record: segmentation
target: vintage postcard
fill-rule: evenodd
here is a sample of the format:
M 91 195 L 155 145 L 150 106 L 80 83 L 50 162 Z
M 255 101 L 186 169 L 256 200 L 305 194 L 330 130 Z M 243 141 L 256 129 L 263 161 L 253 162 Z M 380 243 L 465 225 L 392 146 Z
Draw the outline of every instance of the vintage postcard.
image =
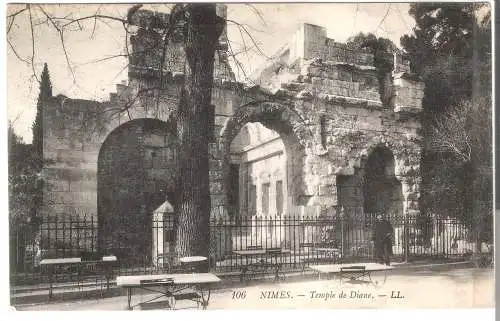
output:
M 7 4 L 5 13 L 7 65 L 9 248 L 10 307 L 21 311 L 170 310 L 424 308 L 494 308 L 493 169 L 492 52 L 493 2 L 416 2 L 284 3 L 173 3 L 53 4 L 27 3 Z

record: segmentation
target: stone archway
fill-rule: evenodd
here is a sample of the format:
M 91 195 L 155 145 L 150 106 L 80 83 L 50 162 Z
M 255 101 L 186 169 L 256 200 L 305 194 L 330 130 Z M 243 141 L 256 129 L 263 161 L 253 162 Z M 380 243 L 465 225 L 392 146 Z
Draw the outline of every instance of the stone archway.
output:
M 171 123 L 153 119 L 142 118 L 133 120 L 119 126 L 109 134 L 99 150 L 97 182 L 97 199 L 99 238 L 99 247 L 101 251 L 110 251 L 117 255 L 128 258 L 145 258 L 149 260 L 152 236 L 151 227 L 153 211 L 168 199 L 172 200 L 175 186 L 177 143 L 175 136 L 175 128 Z
M 389 217 L 403 217 L 403 209 L 404 200 L 402 193 L 402 186 L 401 181 L 395 176 L 395 159 L 394 155 L 390 149 L 382 145 L 379 145 L 372 149 L 364 165 L 363 174 L 363 209 L 365 214 L 383 213 Z
M 222 163 L 224 192 L 226 197 L 226 202 L 231 199 L 230 186 L 231 188 L 231 176 L 230 155 L 231 143 L 245 125 L 249 123 L 259 123 L 271 130 L 277 132 L 280 136 L 285 147 L 286 161 L 287 191 L 290 198 L 289 202 L 296 205 L 300 204 L 304 196 L 308 194 L 305 185 L 304 172 L 305 158 L 312 155 L 312 147 L 314 144 L 314 136 L 310 129 L 304 122 L 293 106 L 282 103 L 270 102 L 255 102 L 240 107 L 227 121 L 220 134 L 219 142 L 222 153 Z

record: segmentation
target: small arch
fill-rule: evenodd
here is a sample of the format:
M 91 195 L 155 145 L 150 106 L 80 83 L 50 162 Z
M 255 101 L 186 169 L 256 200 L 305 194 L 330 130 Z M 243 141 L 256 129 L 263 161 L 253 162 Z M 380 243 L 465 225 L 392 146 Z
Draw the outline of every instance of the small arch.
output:
M 391 217 L 401 217 L 403 214 L 403 209 L 404 198 L 402 192 L 402 183 L 397 177 L 395 171 L 395 157 L 392 151 L 384 144 L 378 144 L 371 148 L 363 167 L 363 208 L 365 213 L 383 213 Z

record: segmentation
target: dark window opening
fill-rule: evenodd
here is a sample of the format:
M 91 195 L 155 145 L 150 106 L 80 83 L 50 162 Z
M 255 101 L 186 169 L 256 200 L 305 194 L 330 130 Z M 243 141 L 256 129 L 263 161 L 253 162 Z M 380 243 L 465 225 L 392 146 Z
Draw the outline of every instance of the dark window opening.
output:
M 279 181 L 276 181 L 276 207 L 277 215 L 281 215 L 283 212 L 283 183 L 280 179 Z
M 230 215 L 235 215 L 235 217 L 238 217 L 239 206 L 239 165 L 237 164 L 231 164 L 230 169 L 230 187 L 229 191 L 228 200 L 231 210 L 230 211 Z
M 248 198 L 248 202 L 249 208 L 248 206 L 248 211 L 251 216 L 254 216 L 256 213 L 256 195 L 257 197 L 256 185 L 251 185 L 249 189 Z
M 324 115 L 323 114 L 320 118 L 320 129 L 321 143 L 324 148 L 326 148 L 326 116 Z
M 266 215 L 269 213 L 269 198 L 270 184 L 268 183 L 266 183 L 262 185 L 262 212 L 265 216 Z

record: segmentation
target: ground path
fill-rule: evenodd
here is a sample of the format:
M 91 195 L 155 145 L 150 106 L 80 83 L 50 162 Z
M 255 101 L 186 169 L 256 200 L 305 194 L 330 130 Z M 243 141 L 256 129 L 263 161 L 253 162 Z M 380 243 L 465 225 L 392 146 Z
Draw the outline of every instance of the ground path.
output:
M 242 285 L 228 289 L 215 290 L 212 294 L 209 309 L 269 309 L 292 308 L 470 308 L 494 308 L 494 269 L 483 269 L 461 268 L 445 271 L 417 270 L 393 271 L 383 286 L 377 288 L 368 284 L 356 284 L 346 283 L 340 284 L 338 280 L 320 280 L 312 278 L 295 282 L 285 281 L 278 283 L 255 284 L 247 286 Z M 27 304 L 15 306 L 16 310 L 59 310 L 124 310 L 126 305 L 126 295 L 108 298 L 80 300 L 39 304 Z M 141 294 L 139 290 L 132 300 L 144 300 L 151 297 L 147 292 Z M 245 293 L 245 298 L 233 299 L 233 293 Z M 264 298 L 264 296 L 279 296 L 283 298 Z M 346 297 L 338 298 L 342 291 Z M 177 307 L 183 307 L 183 303 L 179 303 Z M 404 298 L 390 298 L 397 296 Z

